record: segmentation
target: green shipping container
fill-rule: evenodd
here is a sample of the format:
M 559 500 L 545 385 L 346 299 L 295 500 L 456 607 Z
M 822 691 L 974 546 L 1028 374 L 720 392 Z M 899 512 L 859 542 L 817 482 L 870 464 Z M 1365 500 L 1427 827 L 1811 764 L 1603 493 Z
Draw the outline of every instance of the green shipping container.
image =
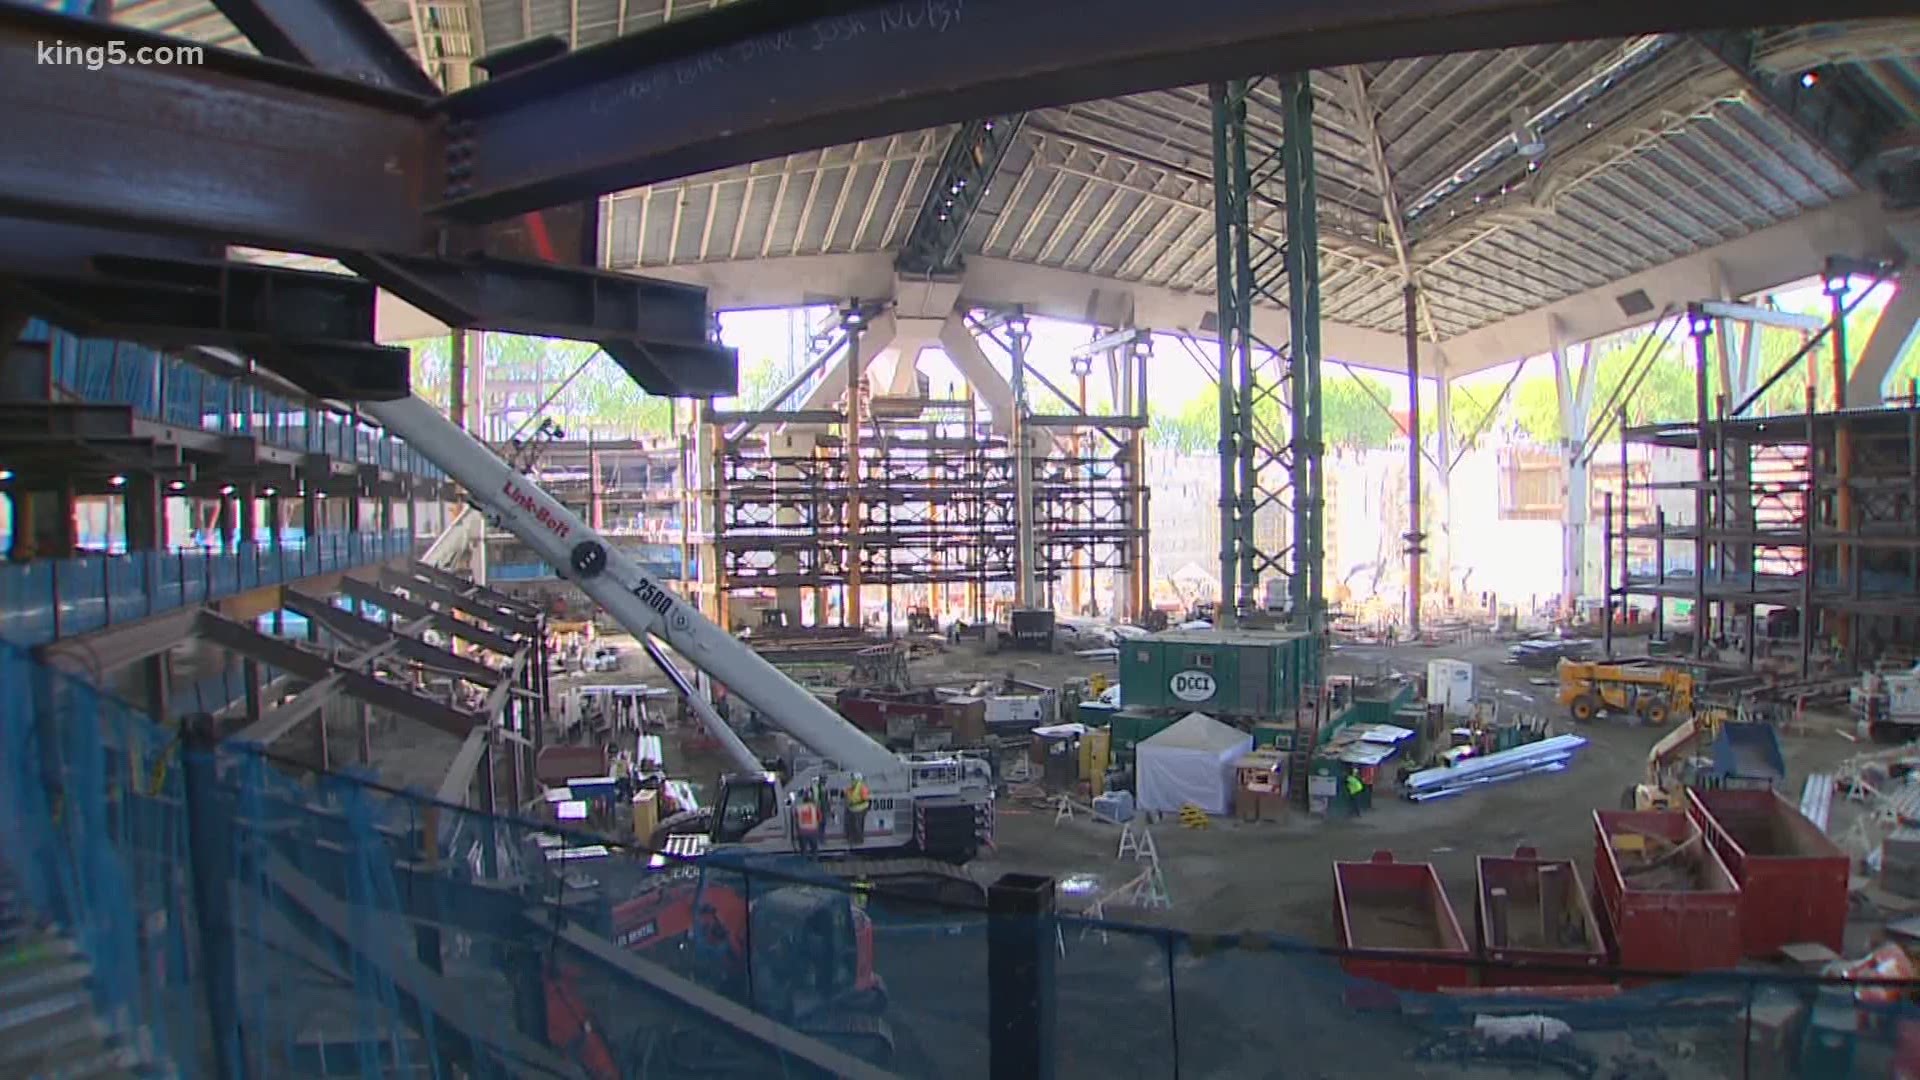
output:
M 1265 630 L 1209 630 L 1171 630 L 1120 644 L 1121 697 L 1129 708 L 1180 712 L 1197 711 L 1216 716 L 1259 717 L 1292 717 L 1304 688 L 1319 683 L 1321 661 L 1317 639 L 1303 633 Z
M 1130 754 L 1137 745 L 1164 730 L 1182 718 L 1184 714 L 1159 713 L 1128 707 L 1114 713 L 1111 720 L 1112 748 L 1116 754 L 1124 751 Z

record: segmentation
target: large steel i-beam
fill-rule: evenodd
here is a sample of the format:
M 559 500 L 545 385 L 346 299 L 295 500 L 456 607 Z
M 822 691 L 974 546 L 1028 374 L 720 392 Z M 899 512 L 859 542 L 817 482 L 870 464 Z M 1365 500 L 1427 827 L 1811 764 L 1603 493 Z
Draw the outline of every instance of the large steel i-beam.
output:
M 251 27 L 273 52 L 344 70 L 386 70 L 376 85 L 209 47 L 198 64 L 41 64 L 43 41 L 126 52 L 187 42 L 13 4 L 0 5 L 0 114 L 8 118 L 9 153 L 0 159 L 0 212 L 150 231 L 172 231 L 319 254 L 437 254 L 448 222 L 494 221 L 617 190 L 818 147 L 976 118 L 1212 80 L 1456 51 L 1672 31 L 1801 24 L 1816 13 L 1785 0 L 1341 0 L 1186 0 L 1173 20 L 1160 0 L 1107 0 L 1092 19 L 1084 5 L 1008 0 L 848 0 L 814 5 L 741 4 L 563 56 L 441 99 L 393 88 L 418 83 L 381 58 L 361 56 L 293 0 L 260 1 L 269 25 Z M 1833 0 L 1816 12 L 1821 20 L 1909 15 L 1911 0 Z

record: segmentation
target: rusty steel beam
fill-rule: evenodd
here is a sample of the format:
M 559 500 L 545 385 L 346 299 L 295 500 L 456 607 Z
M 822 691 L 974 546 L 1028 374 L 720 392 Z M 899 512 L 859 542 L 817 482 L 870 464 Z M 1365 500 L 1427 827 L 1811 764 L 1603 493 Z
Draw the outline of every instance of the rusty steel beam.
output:
M 354 578 L 342 578 L 339 591 L 344 595 L 378 607 L 399 617 L 410 619 L 430 619 L 432 627 L 442 633 L 480 646 L 505 657 L 515 656 L 524 647 L 522 643 L 471 622 L 459 619 L 410 598 L 399 596 L 375 584 Z

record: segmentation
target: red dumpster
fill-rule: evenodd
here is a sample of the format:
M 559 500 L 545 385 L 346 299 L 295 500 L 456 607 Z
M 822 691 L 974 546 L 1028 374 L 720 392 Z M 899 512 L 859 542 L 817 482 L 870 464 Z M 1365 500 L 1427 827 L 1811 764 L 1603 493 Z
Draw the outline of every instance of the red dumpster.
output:
M 1848 907 L 1849 856 L 1800 813 L 1799 809 L 1773 791 L 1723 789 L 1688 792 L 1688 812 L 1740 886 L 1743 954 L 1756 959 L 1773 959 L 1784 945 L 1815 941 L 1843 953 Z
M 1399 864 L 1388 851 L 1379 851 L 1367 862 L 1335 862 L 1335 920 L 1340 943 L 1347 952 L 1342 967 L 1349 974 L 1406 990 L 1433 991 L 1445 986 L 1467 986 L 1473 981 L 1472 955 L 1436 872 L 1428 863 Z
M 1510 857 L 1480 856 L 1477 860 L 1475 943 L 1480 956 L 1491 964 L 1481 972 L 1483 986 L 1568 986 L 1609 980 L 1607 948 L 1573 860 L 1539 858 L 1534 849 L 1522 847 Z
M 1596 810 L 1595 892 L 1600 899 L 1595 911 L 1623 969 L 1686 972 L 1731 969 L 1741 960 L 1739 887 L 1703 834 L 1684 812 Z

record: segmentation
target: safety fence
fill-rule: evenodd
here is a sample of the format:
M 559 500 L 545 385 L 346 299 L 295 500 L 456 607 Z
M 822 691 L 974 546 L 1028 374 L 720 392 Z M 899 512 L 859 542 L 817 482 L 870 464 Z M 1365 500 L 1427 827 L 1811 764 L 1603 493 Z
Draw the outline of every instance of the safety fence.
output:
M 228 551 L 186 549 L 118 555 L 92 555 L 0 565 L 0 637 L 19 645 L 36 645 L 178 609 L 209 603 L 257 588 L 293 582 L 309 577 L 414 556 L 423 545 L 406 528 L 381 532 L 323 532 L 278 545 L 241 544 Z
M 79 337 L 34 319 L 22 334 L 21 344 L 49 349 L 50 399 L 126 405 L 141 419 L 209 432 L 251 436 L 268 446 L 330 456 L 427 478 L 444 479 L 444 472 L 401 440 L 350 414 L 271 391 L 238 375 L 224 376 L 141 343 Z
M 1911 987 L 1862 993 L 1856 985 L 1759 973 L 1653 981 L 1626 990 L 1591 982 L 1573 999 L 1526 992 L 1404 993 L 1346 975 L 1338 952 L 1266 935 L 1203 936 L 1028 909 L 1052 884 L 1003 880 L 986 903 L 940 901 L 837 877 L 831 863 L 665 859 L 590 832 L 464 809 L 354 775 L 301 772 L 255 748 L 216 742 L 204 727 L 158 727 L 116 700 L 1 649 L 0 855 L 28 902 L 72 937 L 91 959 L 99 1009 L 186 1076 L 638 1076 L 663 1075 L 1027 1077 L 1049 1058 L 1058 1076 L 1483 1075 L 1503 1065 L 1606 1077 L 1887 1076 L 1920 1047 L 1920 1014 L 1904 1003 Z M 1514 969 L 1420 958 L 1432 984 L 1501 983 Z

